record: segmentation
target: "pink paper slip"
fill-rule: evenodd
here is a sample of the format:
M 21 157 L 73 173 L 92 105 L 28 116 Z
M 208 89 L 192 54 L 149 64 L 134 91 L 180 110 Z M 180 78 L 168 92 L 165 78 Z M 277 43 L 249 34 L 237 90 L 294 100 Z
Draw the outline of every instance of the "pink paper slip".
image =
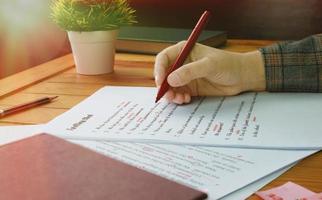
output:
M 307 197 L 312 197 L 317 194 L 301 186 L 291 182 L 287 182 L 287 183 L 281 186 L 264 191 L 256 192 L 256 194 L 265 200 L 312 200 Z M 320 200 L 319 198 L 316 199 Z
M 305 200 L 322 200 L 322 193 L 319 193 L 312 196 L 309 196 L 309 197 L 302 199 Z

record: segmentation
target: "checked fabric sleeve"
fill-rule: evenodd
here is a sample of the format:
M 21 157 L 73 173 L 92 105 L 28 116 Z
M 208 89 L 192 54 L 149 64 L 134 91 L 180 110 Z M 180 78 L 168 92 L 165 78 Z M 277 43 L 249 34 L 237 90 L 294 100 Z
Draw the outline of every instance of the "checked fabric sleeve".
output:
M 282 42 L 266 47 L 260 49 L 264 59 L 266 80 L 267 91 L 282 92 L 322 92 L 322 34 L 311 36 L 299 41 L 291 42 Z

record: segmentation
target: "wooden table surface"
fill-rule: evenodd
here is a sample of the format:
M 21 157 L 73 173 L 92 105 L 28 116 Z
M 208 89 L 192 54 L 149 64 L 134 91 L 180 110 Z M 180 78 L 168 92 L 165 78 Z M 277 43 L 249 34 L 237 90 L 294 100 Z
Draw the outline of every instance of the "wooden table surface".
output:
M 17 125 L 40 124 L 47 122 L 66 111 L 93 93 L 98 89 L 107 85 L 130 86 L 154 86 L 153 71 L 154 56 L 149 55 L 127 54 L 116 54 L 115 72 L 113 74 L 94 76 L 87 76 L 76 74 L 72 55 L 67 55 L 62 57 L 0 80 L 0 107 L 3 108 L 25 102 L 36 98 L 45 96 L 58 95 L 59 99 L 51 103 L 9 116 L 0 119 L 0 125 Z M 311 190 L 317 192 L 322 192 L 322 151 L 303 160 L 290 170 L 264 187 L 266 189 L 281 185 L 288 181 L 292 181 L 306 187 Z M 240 40 L 229 40 L 227 44 L 223 49 L 238 52 L 247 52 L 272 43 L 272 41 Z M 254 195 L 248 199 L 255 200 L 259 198 Z

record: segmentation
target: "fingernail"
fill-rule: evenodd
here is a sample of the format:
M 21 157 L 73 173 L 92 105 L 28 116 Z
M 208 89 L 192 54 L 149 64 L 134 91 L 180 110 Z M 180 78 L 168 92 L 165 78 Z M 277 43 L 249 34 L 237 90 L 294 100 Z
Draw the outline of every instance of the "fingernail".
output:
M 180 77 L 175 73 L 173 73 L 169 75 L 167 81 L 168 79 L 168 82 L 170 85 L 175 87 L 176 86 L 180 85 Z

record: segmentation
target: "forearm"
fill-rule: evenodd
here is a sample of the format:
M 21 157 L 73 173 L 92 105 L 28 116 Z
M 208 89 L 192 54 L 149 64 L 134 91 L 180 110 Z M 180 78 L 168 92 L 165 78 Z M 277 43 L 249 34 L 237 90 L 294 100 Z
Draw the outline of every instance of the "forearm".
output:
M 297 42 L 285 42 L 276 44 L 268 47 L 262 48 L 260 50 L 263 56 L 265 68 L 266 86 L 266 90 L 270 91 L 301 92 L 322 92 L 322 34 L 318 35 L 314 35 Z

